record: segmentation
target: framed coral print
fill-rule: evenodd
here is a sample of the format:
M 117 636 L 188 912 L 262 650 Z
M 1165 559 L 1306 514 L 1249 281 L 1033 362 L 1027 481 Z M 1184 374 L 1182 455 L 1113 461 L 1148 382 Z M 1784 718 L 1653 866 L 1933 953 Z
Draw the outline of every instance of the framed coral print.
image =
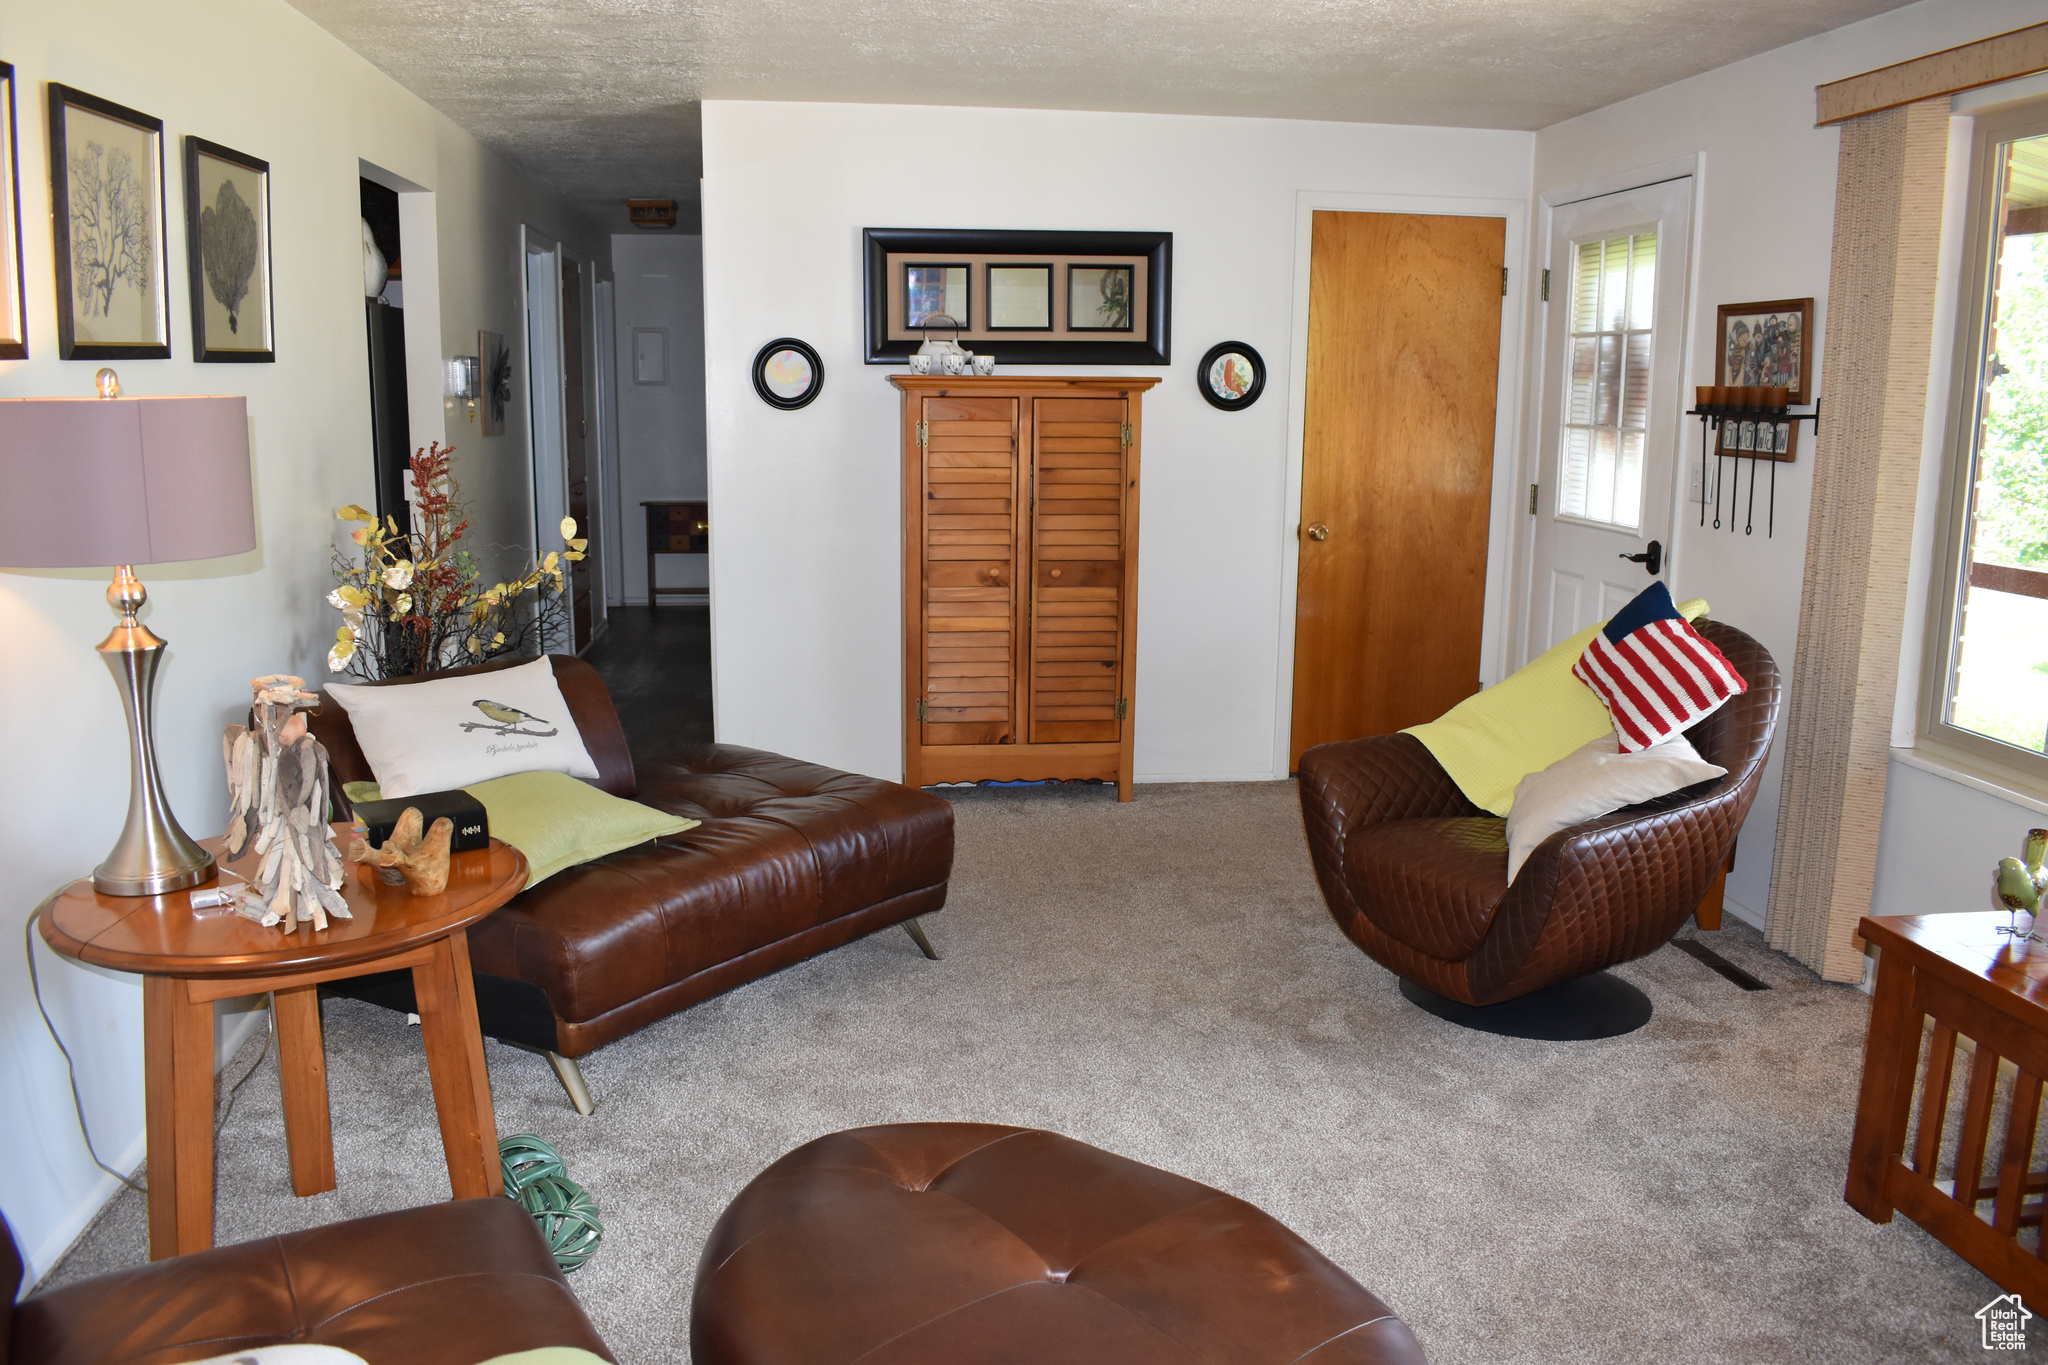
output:
M 1779 387 L 1790 388 L 1792 404 L 1810 403 L 1810 367 L 1808 351 L 1812 329 L 1814 299 L 1807 298 L 1723 305 L 1717 309 L 1718 333 L 1715 379 L 1716 385 Z
M 20 233 L 20 207 L 14 71 L 11 64 L 0 63 L 0 134 L 0 192 L 6 202 L 0 205 L 0 359 L 25 359 L 28 354 L 25 321 L 25 291 Z
M 1202 396 L 1213 406 L 1224 411 L 1237 411 L 1251 406 L 1261 396 L 1266 378 L 1266 366 L 1257 350 L 1240 341 L 1227 341 L 1216 344 L 1206 352 L 1196 371 L 1196 379 Z
M 108 360 L 162 358 L 171 356 L 165 269 L 166 241 L 162 121 L 53 81 L 48 87 L 48 122 L 59 354 L 62 359 Z
M 184 138 L 187 253 L 189 260 L 195 359 L 204 362 L 274 362 L 268 163 L 194 136 Z

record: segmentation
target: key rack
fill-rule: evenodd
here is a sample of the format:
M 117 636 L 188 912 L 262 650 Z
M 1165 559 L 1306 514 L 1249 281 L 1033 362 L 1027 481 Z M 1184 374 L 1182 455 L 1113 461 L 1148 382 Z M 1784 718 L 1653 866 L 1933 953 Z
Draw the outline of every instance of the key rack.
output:
M 1817 438 L 1820 407 L 1817 399 L 1806 412 L 1794 412 L 1791 406 L 1732 402 L 1713 402 L 1702 400 L 1684 414 L 1702 419 L 1700 525 L 1707 527 L 1705 494 L 1710 458 L 1712 462 L 1714 502 L 1713 530 L 1723 527 L 1723 487 L 1727 485 L 1727 525 L 1732 534 L 1737 528 L 1743 462 L 1748 461 L 1750 472 L 1747 504 L 1741 515 L 1742 534 L 1753 535 L 1755 496 L 1759 462 L 1770 463 L 1766 515 L 1766 538 L 1774 532 L 1776 467 L 1796 458 L 1798 423 L 1811 420 Z M 1724 481 L 1722 474 L 1732 460 L 1733 482 Z

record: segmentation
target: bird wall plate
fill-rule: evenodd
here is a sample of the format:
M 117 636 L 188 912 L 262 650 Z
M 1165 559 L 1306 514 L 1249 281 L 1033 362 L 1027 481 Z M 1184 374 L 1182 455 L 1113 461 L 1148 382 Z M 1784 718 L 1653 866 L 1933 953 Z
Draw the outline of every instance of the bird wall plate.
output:
M 752 383 L 763 401 L 778 409 L 793 410 L 811 403 L 822 389 L 824 370 L 822 362 L 814 348 L 799 339 L 786 337 L 769 342 L 757 354 L 752 365 Z
M 1203 357 L 1196 371 L 1197 384 L 1202 396 L 1213 406 L 1224 411 L 1237 411 L 1251 406 L 1262 393 L 1266 378 L 1266 365 L 1257 350 L 1240 341 L 1225 341 L 1210 348 Z

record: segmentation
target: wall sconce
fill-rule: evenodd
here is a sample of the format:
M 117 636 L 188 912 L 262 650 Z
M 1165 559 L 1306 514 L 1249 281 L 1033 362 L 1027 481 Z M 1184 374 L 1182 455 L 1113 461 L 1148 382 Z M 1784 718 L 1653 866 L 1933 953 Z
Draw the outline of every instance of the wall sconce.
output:
M 462 356 L 448 359 L 446 363 L 446 393 L 449 398 L 461 401 L 465 404 L 468 418 L 473 422 L 476 417 L 476 406 L 480 391 L 480 362 L 478 356 Z

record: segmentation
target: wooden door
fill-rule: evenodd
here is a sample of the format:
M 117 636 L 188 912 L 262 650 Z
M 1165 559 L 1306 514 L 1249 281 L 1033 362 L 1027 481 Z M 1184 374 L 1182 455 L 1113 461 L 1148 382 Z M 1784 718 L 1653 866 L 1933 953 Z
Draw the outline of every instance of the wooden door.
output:
M 921 546 L 924 716 L 920 729 L 924 745 L 1016 744 L 1020 686 L 1017 667 L 1020 614 L 1016 589 L 1020 516 L 1020 403 L 1015 397 L 924 396 L 919 403 L 924 439 Z
M 579 537 L 591 537 L 584 356 L 581 268 L 565 259 L 562 280 L 561 330 L 563 345 L 566 486 L 568 515 L 576 519 Z M 571 563 L 568 586 L 572 609 L 575 648 L 579 653 L 591 642 L 592 624 L 590 557 Z M 542 557 L 553 547 L 557 528 L 542 528 Z
M 1290 770 L 1314 744 L 1395 731 L 1433 718 L 1478 689 L 1503 290 L 1504 218 L 1316 212 L 1313 218 L 1300 544 Z
M 1123 671 L 1126 594 L 1126 497 L 1131 482 L 1125 469 L 1128 401 L 1122 397 L 1034 399 L 1031 534 L 1032 612 L 1029 733 L 1030 743 L 1118 741 L 1122 735 L 1127 691 Z

